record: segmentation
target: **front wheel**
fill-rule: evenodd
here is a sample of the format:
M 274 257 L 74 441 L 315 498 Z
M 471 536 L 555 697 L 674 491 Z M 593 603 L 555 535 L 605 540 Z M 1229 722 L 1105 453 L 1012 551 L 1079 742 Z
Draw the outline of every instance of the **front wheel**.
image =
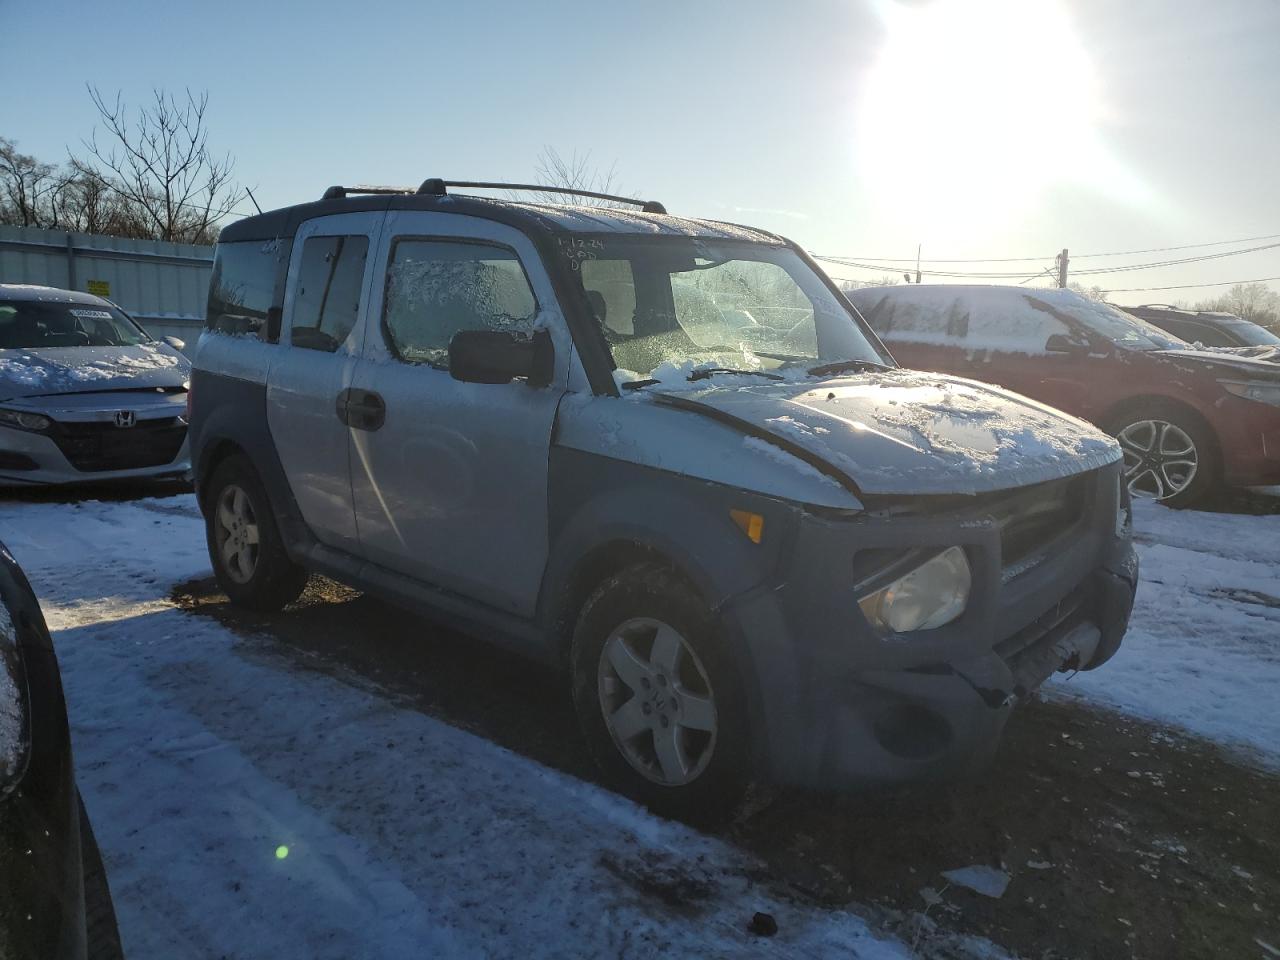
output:
M 572 663 L 575 705 L 588 746 L 607 777 L 623 791 L 659 812 L 691 821 L 719 820 L 734 810 L 743 798 L 749 780 L 749 731 L 739 675 L 704 603 L 685 581 L 659 564 L 639 564 L 605 581 L 584 604 L 573 638 Z
M 1118 438 L 1124 457 L 1124 476 L 1132 497 L 1154 499 L 1170 507 L 1187 507 L 1202 499 L 1216 485 L 1219 466 L 1216 445 L 1210 431 L 1195 418 L 1178 409 L 1161 405 L 1153 405 L 1133 411 L 1112 423 L 1112 433 Z

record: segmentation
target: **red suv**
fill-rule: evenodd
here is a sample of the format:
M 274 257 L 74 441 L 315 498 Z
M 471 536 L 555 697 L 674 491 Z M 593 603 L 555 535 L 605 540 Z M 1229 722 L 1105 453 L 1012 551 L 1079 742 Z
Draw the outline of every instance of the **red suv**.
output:
M 1196 348 L 1139 319 L 1067 290 L 965 285 L 909 285 L 851 290 L 849 297 L 903 366 L 952 374 L 998 384 L 1095 423 L 1118 438 L 1124 451 L 1126 475 L 1131 492 L 1179 507 L 1193 503 L 1220 482 L 1234 486 L 1280 485 L 1280 364 Z

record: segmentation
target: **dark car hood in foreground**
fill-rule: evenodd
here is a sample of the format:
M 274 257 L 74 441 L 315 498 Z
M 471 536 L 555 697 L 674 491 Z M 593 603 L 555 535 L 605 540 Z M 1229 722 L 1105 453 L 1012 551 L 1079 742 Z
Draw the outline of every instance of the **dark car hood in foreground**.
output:
M 1072 475 L 1120 460 L 1118 444 L 1091 425 L 1019 395 L 972 381 L 939 375 L 892 371 L 844 378 L 745 384 L 741 377 L 702 389 L 650 387 L 665 402 L 696 408 L 758 435 L 769 437 L 827 465 L 853 482 L 859 491 L 872 495 L 973 494 L 1021 486 Z
M 32 396 L 158 387 L 181 387 L 190 377 L 190 362 L 166 344 L 141 344 L 122 347 L 59 347 L 39 349 L 0 349 L 0 400 Z

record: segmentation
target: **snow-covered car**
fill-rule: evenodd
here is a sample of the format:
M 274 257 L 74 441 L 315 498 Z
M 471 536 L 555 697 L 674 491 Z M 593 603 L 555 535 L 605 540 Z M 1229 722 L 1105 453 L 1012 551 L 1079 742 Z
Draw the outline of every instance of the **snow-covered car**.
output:
M 9 552 L 0 543 L 0 956 L 7 960 L 114 960 L 122 956 L 112 900 L 99 850 L 76 785 L 66 710 L 57 661 L 41 610 L 27 580 Z
M 90 294 L 32 285 L 0 284 L 0 485 L 29 485 L 186 476 L 190 467 L 187 444 L 186 395 L 191 363 L 180 351 L 180 340 L 155 340 L 113 303 Z
M 1194 505 L 1220 485 L 1246 487 L 1280 485 L 1280 365 L 1254 353 L 1267 347 L 1231 349 L 1194 346 L 1109 304 L 1096 302 L 1070 290 L 957 284 L 914 285 L 862 288 L 849 293 L 852 302 L 905 366 L 977 379 L 1002 386 L 1092 422 L 1117 437 L 1124 451 L 1126 481 L 1132 493 L 1178 507 Z
M 619 199 L 637 210 L 518 203 L 451 194 L 439 179 L 412 191 L 330 189 L 323 200 L 243 219 L 221 232 L 191 390 L 194 474 L 216 578 L 234 603 L 276 610 L 295 600 L 312 570 L 455 623 L 566 670 L 586 740 L 613 783 L 657 808 L 701 815 L 733 803 L 753 778 L 841 788 L 965 772 L 991 758 L 1011 708 L 1056 670 L 1096 668 L 1115 652 L 1128 623 L 1137 574 L 1119 446 L 1092 426 L 1014 394 L 965 380 L 903 371 L 798 245 L 760 229 L 668 216 L 660 204 Z

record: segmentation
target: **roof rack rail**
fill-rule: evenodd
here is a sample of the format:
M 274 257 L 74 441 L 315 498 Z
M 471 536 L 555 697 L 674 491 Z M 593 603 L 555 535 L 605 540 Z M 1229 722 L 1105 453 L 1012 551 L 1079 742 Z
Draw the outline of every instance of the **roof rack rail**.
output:
M 1174 304 L 1158 303 L 1140 304 L 1139 308 L 1150 308 L 1174 310 L 1185 312 L 1194 313 L 1195 311 L 1185 307 L 1180 307 Z
M 420 185 L 416 192 L 421 195 L 445 196 L 449 187 L 466 188 L 504 189 L 515 191 L 532 191 L 584 197 L 637 206 L 645 213 L 666 214 L 667 210 L 663 204 L 655 200 L 643 200 L 581 189 L 542 185 L 499 182 L 467 181 L 448 181 L 438 178 L 429 178 Z
M 321 200 L 342 199 L 352 194 L 369 195 L 385 195 L 412 194 L 414 189 L 407 187 L 397 187 L 370 185 L 360 185 L 349 187 L 334 185 L 324 190 Z

